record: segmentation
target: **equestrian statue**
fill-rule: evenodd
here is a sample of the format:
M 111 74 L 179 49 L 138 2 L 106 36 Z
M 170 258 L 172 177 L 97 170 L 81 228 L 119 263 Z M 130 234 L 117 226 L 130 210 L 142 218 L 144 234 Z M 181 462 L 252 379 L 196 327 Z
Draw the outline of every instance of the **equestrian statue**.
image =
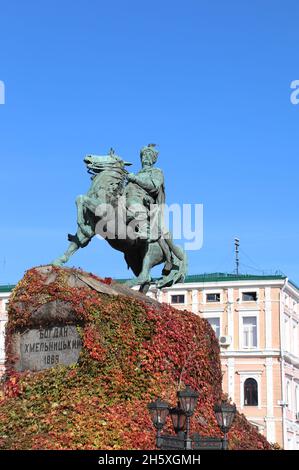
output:
M 126 283 L 132 286 L 139 286 L 140 291 L 146 293 L 152 281 L 151 274 L 151 269 L 155 266 L 163 263 L 162 277 L 157 281 L 157 288 L 167 287 L 184 280 L 187 269 L 187 258 L 185 252 L 173 242 L 171 233 L 164 227 L 164 211 L 165 201 L 164 178 L 162 170 L 154 167 L 158 156 L 155 144 L 150 144 L 140 150 L 142 168 L 136 175 L 127 171 L 125 167 L 132 164 L 124 161 L 111 149 L 108 155 L 101 156 L 89 155 L 84 158 L 84 162 L 91 176 L 91 185 L 87 193 L 76 198 L 77 214 L 77 233 L 68 235 L 69 245 L 64 254 L 53 261 L 54 265 L 63 266 L 78 249 L 86 247 L 95 235 L 101 235 L 115 249 L 124 253 L 124 257 L 128 267 L 131 268 L 136 278 Z

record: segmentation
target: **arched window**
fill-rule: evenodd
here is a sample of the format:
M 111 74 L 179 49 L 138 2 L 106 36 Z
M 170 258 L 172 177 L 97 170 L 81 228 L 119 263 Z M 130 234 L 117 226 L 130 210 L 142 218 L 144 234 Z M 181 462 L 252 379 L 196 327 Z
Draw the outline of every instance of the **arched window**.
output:
M 257 406 L 258 404 L 258 385 L 256 380 L 252 378 L 247 378 L 244 384 L 244 405 L 249 406 Z

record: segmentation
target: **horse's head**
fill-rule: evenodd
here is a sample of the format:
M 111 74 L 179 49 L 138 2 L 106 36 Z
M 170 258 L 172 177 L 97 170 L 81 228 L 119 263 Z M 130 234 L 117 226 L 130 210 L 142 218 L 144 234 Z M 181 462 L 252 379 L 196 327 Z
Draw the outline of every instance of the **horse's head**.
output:
M 131 163 L 122 160 L 119 156 L 115 154 L 113 150 L 111 149 L 109 154 L 101 156 L 97 155 L 89 155 L 85 156 L 84 161 L 88 169 L 88 172 L 95 174 L 100 172 L 104 170 L 113 169 L 121 169 L 125 171 L 125 166 L 131 165 Z

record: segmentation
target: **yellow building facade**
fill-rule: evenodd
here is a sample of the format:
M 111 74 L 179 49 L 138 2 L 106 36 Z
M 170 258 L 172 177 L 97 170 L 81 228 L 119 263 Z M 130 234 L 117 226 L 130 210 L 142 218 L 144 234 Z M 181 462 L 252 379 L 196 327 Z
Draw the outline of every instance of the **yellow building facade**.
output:
M 217 274 L 188 276 L 185 282 L 163 290 L 157 290 L 153 287 L 148 294 L 161 302 L 165 302 L 179 309 L 186 309 L 207 319 L 213 328 L 221 346 L 221 359 L 223 375 L 223 389 L 236 404 L 239 410 L 244 413 L 251 423 L 272 442 L 278 442 L 284 449 L 299 449 L 299 357 L 298 353 L 299 333 L 299 289 L 284 276 L 264 276 Z

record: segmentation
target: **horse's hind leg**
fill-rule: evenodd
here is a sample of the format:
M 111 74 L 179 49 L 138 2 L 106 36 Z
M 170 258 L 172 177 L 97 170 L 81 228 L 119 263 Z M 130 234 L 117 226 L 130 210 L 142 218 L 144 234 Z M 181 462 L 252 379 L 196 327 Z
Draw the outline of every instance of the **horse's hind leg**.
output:
M 150 271 L 152 267 L 151 260 L 150 254 L 149 256 L 150 249 L 148 249 L 147 253 L 143 261 L 142 268 L 142 270 L 137 279 L 138 279 L 140 284 L 143 284 L 151 281 L 151 278 Z
M 151 244 L 150 243 L 146 253 L 146 254 L 143 259 L 142 263 L 142 267 L 141 271 L 137 277 L 137 278 L 131 280 L 126 282 L 126 285 L 130 287 L 136 286 L 138 285 L 142 285 L 146 283 L 150 283 L 151 279 L 150 272 L 152 266 L 151 266 L 149 253 Z
M 157 242 L 153 243 L 149 243 L 148 248 L 144 257 L 142 264 L 142 269 L 138 276 L 138 277 L 127 283 L 131 288 L 136 285 L 140 285 L 140 291 L 143 292 L 147 289 L 151 281 L 151 276 L 150 272 L 153 267 L 163 261 L 163 253 Z
M 140 285 L 139 289 L 139 293 L 140 292 L 144 294 L 148 294 L 147 293 L 150 287 L 150 281 L 149 281 L 145 282 L 146 283 Z

